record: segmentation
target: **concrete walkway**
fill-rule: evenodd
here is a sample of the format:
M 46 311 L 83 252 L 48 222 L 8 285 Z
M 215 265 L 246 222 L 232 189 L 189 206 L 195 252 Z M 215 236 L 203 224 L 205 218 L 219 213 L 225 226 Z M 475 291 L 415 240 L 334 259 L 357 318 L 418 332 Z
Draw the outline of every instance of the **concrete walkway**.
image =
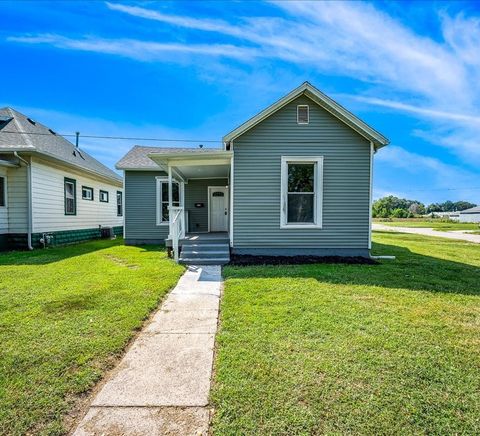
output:
M 220 266 L 210 266 L 198 267 L 190 266 L 149 324 L 145 327 L 93 401 L 88 412 L 74 433 L 75 436 L 98 435 L 208 435 L 209 419 L 208 398 L 213 365 L 214 339 L 217 327 L 222 280 Z
M 450 232 L 446 231 L 438 231 L 431 228 L 420 228 L 398 227 L 391 226 L 374 223 L 373 222 L 372 227 L 373 230 L 398 232 L 405 233 L 415 234 L 445 238 L 466 241 L 476 243 L 480 243 L 480 235 L 475 235 L 467 233 L 462 233 L 455 231 Z

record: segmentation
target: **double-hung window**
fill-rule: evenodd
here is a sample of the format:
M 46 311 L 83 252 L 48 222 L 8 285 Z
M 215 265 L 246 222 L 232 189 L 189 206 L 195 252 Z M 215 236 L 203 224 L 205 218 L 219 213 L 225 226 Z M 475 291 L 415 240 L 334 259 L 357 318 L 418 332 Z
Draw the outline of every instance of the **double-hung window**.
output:
M 117 216 L 123 216 L 123 200 L 122 193 L 121 191 L 117 191 Z
M 68 178 L 64 178 L 64 207 L 65 215 L 76 215 L 76 180 Z
M 323 157 L 297 156 L 282 156 L 281 167 L 281 228 L 322 228 L 322 222 Z
M 169 184 L 167 179 L 157 178 L 157 225 L 162 225 L 169 224 L 169 192 L 168 188 Z M 172 206 L 179 207 L 180 205 L 180 185 L 177 181 L 172 181 Z

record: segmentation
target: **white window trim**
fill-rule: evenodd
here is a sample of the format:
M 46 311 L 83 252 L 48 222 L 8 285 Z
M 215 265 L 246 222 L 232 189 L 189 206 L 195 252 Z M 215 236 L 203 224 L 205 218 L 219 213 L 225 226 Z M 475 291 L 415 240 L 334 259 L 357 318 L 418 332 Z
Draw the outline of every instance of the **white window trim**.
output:
M 301 104 L 303 105 L 297 105 L 297 124 L 302 125 L 308 125 L 309 123 L 309 105 Z M 306 107 L 307 109 L 307 122 L 300 122 L 299 119 L 299 108 L 301 108 L 302 107 Z
M 323 166 L 324 156 L 281 156 L 281 194 L 280 217 L 280 229 L 321 229 L 323 222 Z M 287 223 L 288 178 L 288 163 L 316 163 L 314 178 L 315 187 L 314 200 L 314 223 L 307 223 L 303 224 L 299 223 L 291 224 Z
M 168 177 L 164 176 L 157 176 L 156 179 L 156 226 L 169 226 L 169 221 L 162 221 L 161 204 L 162 206 L 161 195 L 162 191 L 161 186 L 162 183 L 168 183 Z M 172 180 L 172 183 L 178 183 L 179 187 L 179 201 L 180 207 L 183 203 L 184 193 L 184 183 L 176 180 Z

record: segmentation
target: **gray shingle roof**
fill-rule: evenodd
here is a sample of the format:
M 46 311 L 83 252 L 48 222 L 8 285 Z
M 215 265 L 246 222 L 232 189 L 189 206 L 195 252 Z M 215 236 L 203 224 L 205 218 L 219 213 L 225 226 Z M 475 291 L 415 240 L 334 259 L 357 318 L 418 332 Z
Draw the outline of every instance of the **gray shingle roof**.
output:
M 473 213 L 480 213 L 480 206 L 477 206 L 475 207 L 458 212 L 461 214 L 468 213 L 466 214 Z
M 73 144 L 47 127 L 36 121 L 31 120 L 27 117 L 14 109 L 6 107 L 7 108 L 0 108 L 0 151 L 6 151 L 11 150 L 36 152 L 50 156 L 77 167 L 94 172 L 118 182 L 122 180 L 120 176 L 84 151 L 76 148 Z
M 196 152 L 200 153 L 204 152 L 219 151 L 223 149 L 217 148 L 197 148 L 191 147 L 189 148 L 185 147 L 181 148 L 177 147 L 156 147 L 135 145 L 121 160 L 117 162 L 116 167 L 118 169 L 157 169 L 158 165 L 148 157 L 148 154 L 153 153 L 176 153 L 189 152 L 187 153 Z

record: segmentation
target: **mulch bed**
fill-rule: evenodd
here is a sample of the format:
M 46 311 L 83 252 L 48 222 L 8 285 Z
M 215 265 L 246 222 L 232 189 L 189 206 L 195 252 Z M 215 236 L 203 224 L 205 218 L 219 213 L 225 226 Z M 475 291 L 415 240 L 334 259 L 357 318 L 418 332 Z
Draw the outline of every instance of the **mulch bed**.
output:
M 374 265 L 379 263 L 373 259 L 359 256 L 350 257 L 334 256 L 315 256 L 311 255 L 295 256 L 272 256 L 236 255 L 232 254 L 229 265 L 238 266 L 265 265 L 284 265 L 307 264 L 314 264 L 318 263 L 331 264 L 363 264 Z

